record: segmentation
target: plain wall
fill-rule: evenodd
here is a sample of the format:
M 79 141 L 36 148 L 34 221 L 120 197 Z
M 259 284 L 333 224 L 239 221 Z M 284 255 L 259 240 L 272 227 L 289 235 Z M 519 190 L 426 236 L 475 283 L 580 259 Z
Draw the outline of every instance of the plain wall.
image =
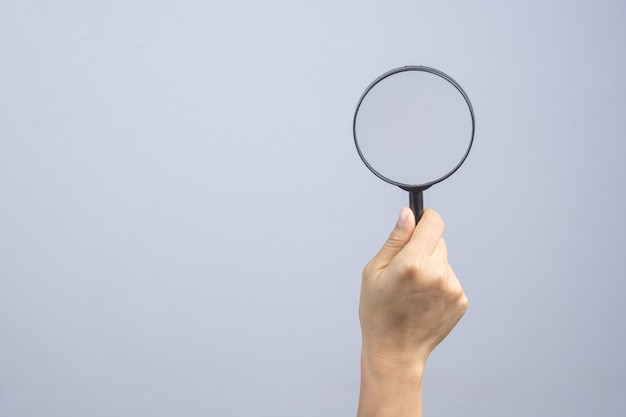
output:
M 626 405 L 626 345 L 624 318 L 626 147 L 626 5 L 624 1 L 429 2 L 285 1 L 4 1 L 0 2 L 0 416 L 354 416 L 359 384 L 360 332 L 357 315 L 361 268 L 385 240 L 407 195 L 374 177 L 361 162 L 353 146 L 351 124 L 356 102 L 367 84 L 386 70 L 408 64 L 433 66 L 453 76 L 473 99 L 477 121 L 475 145 L 465 165 L 453 177 L 425 193 L 426 205 L 438 209 L 446 222 L 450 259 L 471 301 L 467 315 L 429 360 L 425 384 L 425 416 L 622 416 Z

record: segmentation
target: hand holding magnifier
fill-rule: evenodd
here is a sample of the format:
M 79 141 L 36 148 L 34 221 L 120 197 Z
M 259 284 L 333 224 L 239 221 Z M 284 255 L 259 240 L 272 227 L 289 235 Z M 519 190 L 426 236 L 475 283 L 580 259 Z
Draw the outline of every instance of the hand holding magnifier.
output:
M 380 76 L 369 85 L 358 102 L 353 121 L 353 134 L 358 153 L 367 167 L 382 180 L 400 187 L 410 193 L 410 206 L 418 222 L 423 210 L 423 191 L 453 174 L 467 158 L 473 142 L 475 123 L 473 108 L 468 96 L 457 82 L 443 72 L 425 66 L 407 66 L 392 70 Z

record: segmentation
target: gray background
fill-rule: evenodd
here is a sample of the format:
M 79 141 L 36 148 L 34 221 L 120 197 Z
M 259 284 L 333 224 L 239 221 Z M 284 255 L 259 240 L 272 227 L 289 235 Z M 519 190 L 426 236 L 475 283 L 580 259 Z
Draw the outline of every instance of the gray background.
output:
M 370 81 L 388 69 L 407 64 L 433 65 L 456 78 L 472 98 L 478 121 L 475 148 L 460 172 L 426 193 L 426 204 L 442 212 L 452 261 L 470 299 L 470 309 L 460 325 L 430 358 L 425 385 L 425 414 L 446 416 L 623 415 L 626 404 L 626 340 L 624 336 L 624 221 L 626 102 L 626 1 L 429 2 L 147 1 L 1 1 L 0 9 L 0 416 L 342 416 L 354 414 L 358 395 L 360 338 L 357 311 L 361 268 L 386 237 L 407 194 L 375 178 L 360 162 L 351 142 L 351 120 L 358 97 Z

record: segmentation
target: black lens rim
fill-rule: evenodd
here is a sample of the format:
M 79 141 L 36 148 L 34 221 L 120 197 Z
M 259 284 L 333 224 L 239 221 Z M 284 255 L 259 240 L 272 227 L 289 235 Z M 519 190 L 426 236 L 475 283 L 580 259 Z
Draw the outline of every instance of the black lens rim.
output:
M 468 96 L 461 86 L 452 77 L 441 71 L 430 67 L 422 66 L 410 65 L 393 69 L 383 74 L 374 80 L 366 89 L 359 99 L 354 115 L 353 122 L 353 135 L 356 148 L 361 159 L 371 172 L 384 181 L 397 186 L 408 191 L 423 191 L 431 186 L 444 180 L 456 172 L 465 161 L 473 145 L 475 129 L 475 117 L 473 107 Z M 438 76 L 447 81 L 458 90 L 464 99 L 470 112 L 472 125 L 470 141 L 467 149 L 460 161 L 451 171 L 439 178 L 423 184 L 407 184 L 392 180 L 381 174 L 371 166 L 363 154 L 359 146 L 356 131 L 356 123 L 359 110 L 364 99 L 367 95 L 378 83 L 391 76 L 405 71 L 418 71 L 431 73 Z

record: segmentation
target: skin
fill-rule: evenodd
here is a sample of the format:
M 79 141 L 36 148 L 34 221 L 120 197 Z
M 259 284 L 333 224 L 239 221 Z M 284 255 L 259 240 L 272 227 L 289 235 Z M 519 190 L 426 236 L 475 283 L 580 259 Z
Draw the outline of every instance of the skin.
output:
M 406 207 L 402 207 L 397 224 L 386 242 L 375 257 L 363 269 L 359 314 L 362 332 L 361 387 L 358 411 L 358 417 L 422 417 L 422 382 L 426 362 L 431 352 L 451 331 L 467 310 L 468 300 L 448 260 L 447 248 L 443 236 L 445 225 L 438 213 L 432 209 L 425 210 L 417 227 L 412 211 Z

